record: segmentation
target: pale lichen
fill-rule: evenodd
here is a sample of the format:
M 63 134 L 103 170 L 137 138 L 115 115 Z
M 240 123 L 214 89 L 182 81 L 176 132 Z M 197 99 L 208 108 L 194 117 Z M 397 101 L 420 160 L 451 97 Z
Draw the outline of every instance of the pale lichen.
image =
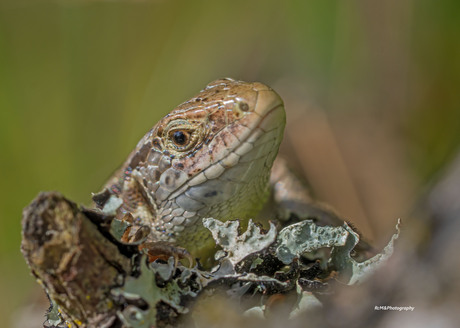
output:
M 246 231 L 240 235 L 238 231 L 240 222 L 236 220 L 223 222 L 211 218 L 203 219 L 203 225 L 210 230 L 213 237 L 217 245 L 221 246 L 226 253 L 227 253 L 226 258 L 234 265 L 252 253 L 258 252 L 270 246 L 275 240 L 277 232 L 274 224 L 270 222 L 270 228 L 268 232 L 262 234 L 260 227 L 254 224 L 252 220 L 249 220 L 248 227 Z

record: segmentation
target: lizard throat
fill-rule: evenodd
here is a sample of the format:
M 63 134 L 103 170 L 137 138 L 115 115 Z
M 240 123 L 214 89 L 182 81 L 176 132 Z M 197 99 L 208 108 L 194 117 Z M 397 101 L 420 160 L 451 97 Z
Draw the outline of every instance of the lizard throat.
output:
M 269 190 L 268 183 L 271 168 L 281 142 L 285 123 L 285 113 L 282 104 L 276 104 L 273 108 L 269 109 L 252 130 L 234 149 L 226 149 L 226 155 L 211 164 L 199 174 L 184 183 L 163 200 L 159 208 L 158 216 L 162 225 L 161 230 L 178 233 L 186 228 L 198 225 L 197 220 L 207 217 L 212 217 L 223 221 L 236 218 L 243 219 L 254 218 L 263 206 L 267 199 Z

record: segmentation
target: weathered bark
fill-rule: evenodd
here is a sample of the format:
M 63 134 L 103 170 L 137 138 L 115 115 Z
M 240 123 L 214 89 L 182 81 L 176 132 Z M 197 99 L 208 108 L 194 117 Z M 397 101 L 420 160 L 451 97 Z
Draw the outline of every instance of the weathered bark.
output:
M 110 327 L 116 318 L 117 307 L 109 296 L 110 290 L 123 282 L 123 277 L 131 272 L 131 260 L 120 252 L 120 246 L 106 238 L 76 204 L 64 198 L 61 194 L 53 192 L 41 193 L 23 212 L 23 238 L 21 248 L 24 256 L 33 273 L 39 280 L 46 290 L 48 294 L 59 306 L 63 319 L 74 324 L 79 327 Z

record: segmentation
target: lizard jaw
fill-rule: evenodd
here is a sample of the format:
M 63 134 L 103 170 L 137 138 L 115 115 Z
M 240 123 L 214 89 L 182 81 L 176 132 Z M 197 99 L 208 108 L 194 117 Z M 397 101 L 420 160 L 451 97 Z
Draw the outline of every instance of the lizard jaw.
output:
M 264 106 L 256 107 L 260 112 L 260 119 L 246 138 L 240 141 L 237 147 L 228 152 L 225 157 L 219 159 L 173 192 L 164 203 L 165 214 L 162 218 L 167 229 L 180 232 L 186 227 L 190 228 L 197 224 L 197 220 L 206 217 L 212 217 L 222 220 L 238 218 L 243 219 L 248 219 L 255 216 L 266 201 L 268 194 L 268 183 L 271 167 L 277 154 L 284 130 L 285 120 L 285 113 L 282 101 L 275 92 L 266 90 L 271 99 L 265 102 Z M 171 206 L 176 209 L 171 210 Z

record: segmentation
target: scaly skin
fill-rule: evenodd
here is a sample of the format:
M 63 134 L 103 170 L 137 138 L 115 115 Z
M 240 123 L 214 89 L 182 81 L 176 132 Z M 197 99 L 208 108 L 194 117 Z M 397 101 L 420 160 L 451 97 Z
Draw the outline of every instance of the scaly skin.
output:
M 163 241 L 184 247 L 195 256 L 201 256 L 207 252 L 212 242 L 210 234 L 201 224 L 201 219 L 211 217 L 221 220 L 240 219 L 244 222 L 257 216 L 267 201 L 270 191 L 270 172 L 281 142 L 285 125 L 285 113 L 283 103 L 277 93 L 264 84 L 222 79 L 211 83 L 195 97 L 180 105 L 156 124 L 140 141 L 120 170 L 107 184 L 108 190 L 122 199 L 124 204 L 117 210 L 117 217 L 121 219 L 130 214 L 137 225 L 148 225 L 151 229 L 149 241 L 159 242 Z

